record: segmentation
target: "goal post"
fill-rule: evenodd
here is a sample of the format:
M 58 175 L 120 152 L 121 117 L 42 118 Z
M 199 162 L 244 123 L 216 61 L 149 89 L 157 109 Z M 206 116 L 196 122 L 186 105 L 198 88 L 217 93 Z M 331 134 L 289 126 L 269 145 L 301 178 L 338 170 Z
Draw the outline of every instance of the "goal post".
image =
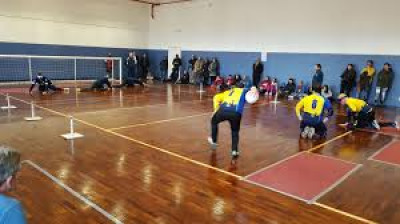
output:
M 71 82 L 76 83 L 80 81 L 85 82 L 92 81 L 105 76 L 108 73 L 106 63 L 109 60 L 113 61 L 111 62 L 112 68 L 109 75 L 112 81 L 117 81 L 122 83 L 123 74 L 122 59 L 121 57 L 97 57 L 75 56 L 52 56 L 30 55 L 0 55 L 0 83 L 5 84 L 21 84 L 30 83 L 32 80 L 39 72 L 50 79 L 56 82 Z

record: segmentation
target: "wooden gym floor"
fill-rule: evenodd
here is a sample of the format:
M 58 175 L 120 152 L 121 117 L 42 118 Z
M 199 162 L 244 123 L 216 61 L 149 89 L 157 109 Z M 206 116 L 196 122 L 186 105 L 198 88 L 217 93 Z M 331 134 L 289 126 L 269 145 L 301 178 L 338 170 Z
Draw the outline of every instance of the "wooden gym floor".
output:
M 327 140 L 299 140 L 299 124 L 295 116 L 294 108 L 295 102 L 289 101 L 273 104 L 266 98 L 261 98 L 256 105 L 247 105 L 243 116 L 240 143 L 241 157 L 233 162 L 230 155 L 230 133 L 228 124 L 221 124 L 218 149 L 214 152 L 210 150 L 206 140 L 209 133 L 213 91 L 201 94 L 192 86 L 175 86 L 158 84 L 144 88 L 114 90 L 109 92 L 79 93 L 72 88 L 69 92 L 32 97 L 16 88 L 2 88 L 2 92 L 10 92 L 12 104 L 19 108 L 0 111 L 0 143 L 21 151 L 24 162 L 18 177 L 18 188 L 11 195 L 21 200 L 26 211 L 29 223 L 269 223 L 400 223 L 400 214 L 398 210 L 400 203 L 400 165 L 372 158 L 392 144 L 397 144 L 400 134 L 392 131 L 377 133 L 364 130 L 347 132 L 336 125 L 344 121 L 343 110 L 337 107 L 334 118 L 329 125 L 329 134 Z M 59 136 L 68 132 L 70 114 L 75 118 L 75 128 L 77 132 L 84 134 L 84 138 L 67 141 Z M 44 118 L 40 122 L 27 122 L 22 118 L 30 116 L 30 101 L 36 102 L 36 114 Z M 381 119 L 393 119 L 400 115 L 400 111 L 395 109 L 380 109 L 378 114 Z M 1 105 L 5 104 L 4 96 L 1 96 Z

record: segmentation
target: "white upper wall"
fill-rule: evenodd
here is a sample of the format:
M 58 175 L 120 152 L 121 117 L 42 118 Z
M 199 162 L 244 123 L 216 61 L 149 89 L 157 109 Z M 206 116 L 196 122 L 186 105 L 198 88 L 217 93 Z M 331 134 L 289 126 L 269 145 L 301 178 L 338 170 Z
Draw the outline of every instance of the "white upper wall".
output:
M 149 48 L 156 49 L 160 48 L 165 49 L 172 46 L 184 49 L 197 50 L 257 51 L 278 52 L 346 53 L 353 54 L 400 54 L 400 12 L 400 0 L 394 0 L 257 0 L 196 0 L 193 2 L 157 7 L 154 20 L 150 20 L 149 41 Z
M 128 0 L 0 0 L 0 41 L 9 42 L 37 43 L 48 44 L 76 45 L 89 46 L 133 48 L 147 48 L 150 11 L 149 5 L 135 3 Z

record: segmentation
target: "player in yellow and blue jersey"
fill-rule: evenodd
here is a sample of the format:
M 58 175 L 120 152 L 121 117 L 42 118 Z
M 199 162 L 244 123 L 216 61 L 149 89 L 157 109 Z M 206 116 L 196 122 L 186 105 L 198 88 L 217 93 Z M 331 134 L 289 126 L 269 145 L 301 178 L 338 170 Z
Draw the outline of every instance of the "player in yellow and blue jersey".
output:
M 231 127 L 232 143 L 232 157 L 237 158 L 239 155 L 238 142 L 239 144 L 239 135 L 241 120 L 242 115 L 245 103 L 245 96 L 249 89 L 245 88 L 234 87 L 229 90 L 222 90 L 219 94 L 215 95 L 213 100 L 214 106 L 214 114 L 211 120 L 212 133 L 208 140 L 214 149 L 217 145 L 218 131 L 218 124 L 224 121 L 228 121 Z M 251 91 L 257 91 L 254 87 Z
M 327 131 L 325 124 L 333 114 L 333 110 L 330 101 L 320 95 L 321 91 L 321 87 L 315 87 L 312 94 L 301 99 L 296 106 L 296 114 L 300 121 L 301 137 L 306 138 L 307 137 L 311 139 L 316 135 L 320 137 L 326 137 Z
M 361 128 L 373 128 L 379 131 L 381 127 L 393 127 L 399 130 L 399 126 L 397 122 L 378 122 L 375 118 L 375 110 L 363 100 L 355 98 L 348 97 L 344 94 L 340 94 L 338 98 L 341 104 L 346 106 L 347 112 L 347 123 L 345 124 L 346 128 L 350 129 Z

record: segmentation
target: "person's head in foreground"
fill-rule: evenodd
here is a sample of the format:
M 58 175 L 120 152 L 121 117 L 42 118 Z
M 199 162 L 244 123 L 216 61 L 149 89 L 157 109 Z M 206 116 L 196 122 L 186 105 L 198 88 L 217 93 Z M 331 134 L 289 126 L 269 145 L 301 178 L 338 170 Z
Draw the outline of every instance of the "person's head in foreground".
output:
M 16 184 L 16 174 L 20 167 L 20 154 L 13 150 L 3 146 L 0 146 L 0 223 L 6 223 L 19 224 L 26 223 L 25 218 L 22 207 L 18 201 L 14 199 L 8 197 L 3 194 L 14 189 Z
M 321 70 L 322 67 L 321 64 L 316 64 L 315 67 L 316 72 L 317 71 Z

